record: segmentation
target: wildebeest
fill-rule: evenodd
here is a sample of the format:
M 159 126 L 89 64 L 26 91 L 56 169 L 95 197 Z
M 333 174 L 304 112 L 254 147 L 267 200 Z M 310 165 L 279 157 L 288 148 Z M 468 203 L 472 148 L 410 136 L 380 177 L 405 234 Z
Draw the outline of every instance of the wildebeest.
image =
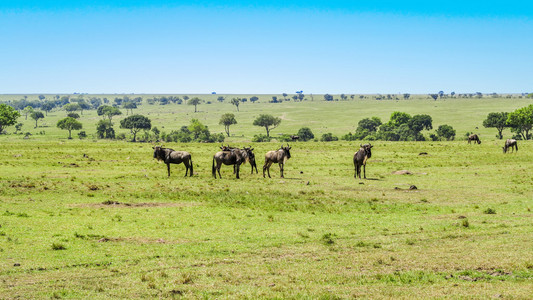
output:
M 292 158 L 291 157 L 290 150 L 291 148 L 288 143 L 286 147 L 285 146 L 284 148 L 282 144 L 280 149 L 275 151 L 270 151 L 266 153 L 265 158 L 265 163 L 263 167 L 263 176 L 265 179 L 265 170 L 267 171 L 269 178 L 271 178 L 269 170 L 270 166 L 274 163 L 278 163 L 280 168 L 280 170 L 281 178 L 285 178 L 283 173 L 284 169 L 284 165 L 288 159 Z
M 468 144 L 472 143 L 470 142 L 473 141 L 478 143 L 476 144 L 481 144 L 481 142 L 477 134 L 472 134 L 468 136 Z
M 234 174 L 236 174 L 236 178 L 239 179 L 239 173 L 240 165 L 250 160 L 252 167 L 252 173 L 253 171 L 253 167 L 255 164 L 255 157 L 252 152 L 253 148 L 246 147 L 243 149 L 235 148 L 227 146 L 222 146 L 220 151 L 213 156 L 212 171 L 213 176 L 216 178 L 217 171 L 220 179 L 221 178 L 220 169 L 222 164 L 229 165 L 234 165 Z M 252 164 L 251 158 L 254 162 Z
M 246 151 L 248 156 L 248 160 L 251 166 L 251 173 L 252 175 L 255 167 L 256 175 L 258 172 L 255 159 L 255 155 L 253 152 L 254 149 L 250 147 L 245 147 L 242 149 Z M 228 146 L 230 145 L 225 146 L 223 145 L 219 148 L 223 151 L 230 151 L 235 149 L 239 149 L 240 148 L 232 147 Z M 234 165 L 234 175 L 236 172 L 236 165 Z
M 168 175 L 170 178 L 170 164 L 177 164 L 184 163 L 186 170 L 185 177 L 189 172 L 189 176 L 193 176 L 193 164 L 192 159 L 190 153 L 183 151 L 176 151 L 172 149 L 168 148 L 164 148 L 160 146 L 155 146 L 157 147 L 153 147 L 154 151 L 154 157 L 159 161 L 163 161 L 167 165 Z
M 295 135 L 292 135 L 291 137 L 292 141 L 296 141 L 299 140 L 299 136 Z
M 354 154 L 354 158 L 353 158 L 355 170 L 354 178 L 357 178 L 357 175 L 361 180 L 361 166 L 363 166 L 364 179 L 365 178 L 366 180 L 366 163 L 368 158 L 371 158 L 371 148 L 374 147 L 370 144 L 366 144 L 364 145 L 360 145 L 360 149 Z
M 503 154 L 504 152 L 505 154 L 510 147 L 513 151 L 513 153 L 515 148 L 517 152 L 518 150 L 517 141 L 514 139 L 507 139 L 503 148 Z

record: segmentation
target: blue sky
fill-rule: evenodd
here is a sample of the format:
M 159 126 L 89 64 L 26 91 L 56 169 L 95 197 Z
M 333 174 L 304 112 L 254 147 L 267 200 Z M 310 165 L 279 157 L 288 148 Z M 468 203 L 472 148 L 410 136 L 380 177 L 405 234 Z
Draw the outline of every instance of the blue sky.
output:
M 236 1 L 65 1 L 1 1 L 0 9 L 0 93 L 211 93 L 293 93 L 299 89 L 307 93 L 434 93 L 440 91 L 461 93 L 474 92 L 533 92 L 533 5 L 525 1 Z

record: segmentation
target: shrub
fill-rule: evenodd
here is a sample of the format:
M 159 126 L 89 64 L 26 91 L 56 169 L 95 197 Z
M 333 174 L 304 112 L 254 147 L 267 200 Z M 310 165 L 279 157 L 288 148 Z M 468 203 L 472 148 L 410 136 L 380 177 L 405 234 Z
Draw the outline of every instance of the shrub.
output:
M 338 139 L 339 138 L 335 136 L 331 133 L 325 133 L 327 134 L 323 134 L 321 138 L 321 141 L 326 142 L 333 141 L 337 141 Z
M 303 128 L 300 128 L 297 134 L 298 135 L 300 140 L 305 141 L 311 140 L 315 137 L 310 128 L 306 127 L 301 127 Z
M 257 134 L 259 135 L 254 135 L 253 139 L 252 137 L 252 142 L 269 142 L 271 141 L 271 137 L 268 136 L 263 134 Z
M 496 214 L 496 210 L 492 208 L 488 208 L 483 212 L 486 214 Z

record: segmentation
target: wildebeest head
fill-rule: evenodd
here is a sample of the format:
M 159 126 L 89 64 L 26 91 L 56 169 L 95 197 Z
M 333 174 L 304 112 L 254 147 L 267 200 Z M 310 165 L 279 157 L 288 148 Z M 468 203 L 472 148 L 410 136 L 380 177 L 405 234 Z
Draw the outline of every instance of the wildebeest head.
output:
M 365 154 L 368 158 L 371 158 L 372 153 L 371 152 L 371 148 L 374 147 L 370 144 L 363 144 L 365 145 L 360 145 L 360 146 L 363 150 L 364 148 Z
M 243 147 L 243 150 L 246 152 L 247 158 L 252 165 L 255 165 L 255 154 L 253 152 L 254 149 L 250 147 Z
M 164 152 L 162 146 L 156 146 L 152 148 L 154 149 L 154 154 L 153 158 L 156 158 L 158 160 L 163 160 L 164 158 Z
M 282 144 L 280 150 L 283 150 L 284 154 L 285 154 L 287 159 L 290 159 L 291 157 L 290 150 L 291 148 L 288 143 L 286 147 L 285 148 Z

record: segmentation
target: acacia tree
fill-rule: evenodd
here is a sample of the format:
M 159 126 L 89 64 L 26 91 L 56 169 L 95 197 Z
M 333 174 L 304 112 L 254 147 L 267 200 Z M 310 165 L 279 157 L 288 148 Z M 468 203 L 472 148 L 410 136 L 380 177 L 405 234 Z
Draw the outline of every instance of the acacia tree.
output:
M 201 105 L 202 100 L 197 97 L 193 97 L 193 98 L 187 101 L 187 104 L 190 105 L 194 105 L 195 109 L 195 114 L 197 111 L 197 107 L 200 103 Z M 184 98 L 185 100 L 185 97 Z
M 104 118 L 108 118 L 110 122 L 111 120 L 112 122 L 112 117 L 117 115 L 121 115 L 122 113 L 118 108 L 111 106 L 107 105 L 103 105 L 99 107 L 98 106 L 97 113 L 98 115 L 103 117 Z
M 63 106 L 63 107 L 67 112 L 68 113 L 79 111 L 83 110 L 82 109 L 81 106 L 77 103 L 70 103 Z
M 133 113 L 133 109 L 137 109 L 137 106 L 135 102 L 127 102 L 123 104 L 123 108 L 126 109 L 126 110 L 128 114 L 128 110 L 130 110 L 132 115 Z
M 507 123 L 508 113 L 506 112 L 493 112 L 488 114 L 487 118 L 483 121 L 483 126 L 486 128 L 495 128 L 499 131 L 497 137 L 500 139 L 504 138 L 503 137 L 502 133 L 505 127 L 508 127 Z
M 44 118 L 44 114 L 40 111 L 35 111 L 31 113 L 30 117 L 34 120 L 35 120 L 35 128 L 39 127 L 38 126 L 38 120 Z
M 508 114 L 507 123 L 511 128 L 512 126 L 512 131 L 517 133 L 521 135 L 524 140 L 531 138 L 529 132 L 533 126 L 533 104 L 519 109 L 518 109 Z
M 229 129 L 231 125 L 237 124 L 237 122 L 235 118 L 235 115 L 231 113 L 227 113 L 222 115 L 220 121 L 219 120 L 219 125 L 224 125 L 225 129 L 225 131 L 228 137 L 230 136 L 230 132 Z
M 75 119 L 70 117 L 67 117 L 63 119 L 58 121 L 57 126 L 59 128 L 64 130 L 68 130 L 69 134 L 68 139 L 72 139 L 71 135 L 71 131 L 74 130 L 78 130 L 82 129 L 82 123 L 81 123 Z
M 34 112 L 34 110 L 32 106 L 26 106 L 23 110 L 23 112 L 25 116 L 25 120 L 27 120 L 28 115 L 29 115 Z
M 20 117 L 20 113 L 12 107 L 8 105 L 4 104 L 0 104 L 0 135 L 6 127 L 11 126 L 15 124 L 18 117 L 19 118 Z
M 281 123 L 281 119 L 280 118 L 265 114 L 261 114 L 258 118 L 254 120 L 253 125 L 256 126 L 264 127 L 266 131 L 267 135 L 268 138 L 269 136 L 269 132 L 277 127 Z
M 148 118 L 142 115 L 132 115 L 120 121 L 120 127 L 126 129 L 130 129 L 130 130 L 133 135 L 133 142 L 136 142 L 136 134 L 141 130 L 147 130 L 151 129 L 151 120 Z
M 237 110 L 238 111 L 239 111 L 239 107 L 241 100 L 240 98 L 232 98 L 230 102 L 231 104 L 236 106 Z

